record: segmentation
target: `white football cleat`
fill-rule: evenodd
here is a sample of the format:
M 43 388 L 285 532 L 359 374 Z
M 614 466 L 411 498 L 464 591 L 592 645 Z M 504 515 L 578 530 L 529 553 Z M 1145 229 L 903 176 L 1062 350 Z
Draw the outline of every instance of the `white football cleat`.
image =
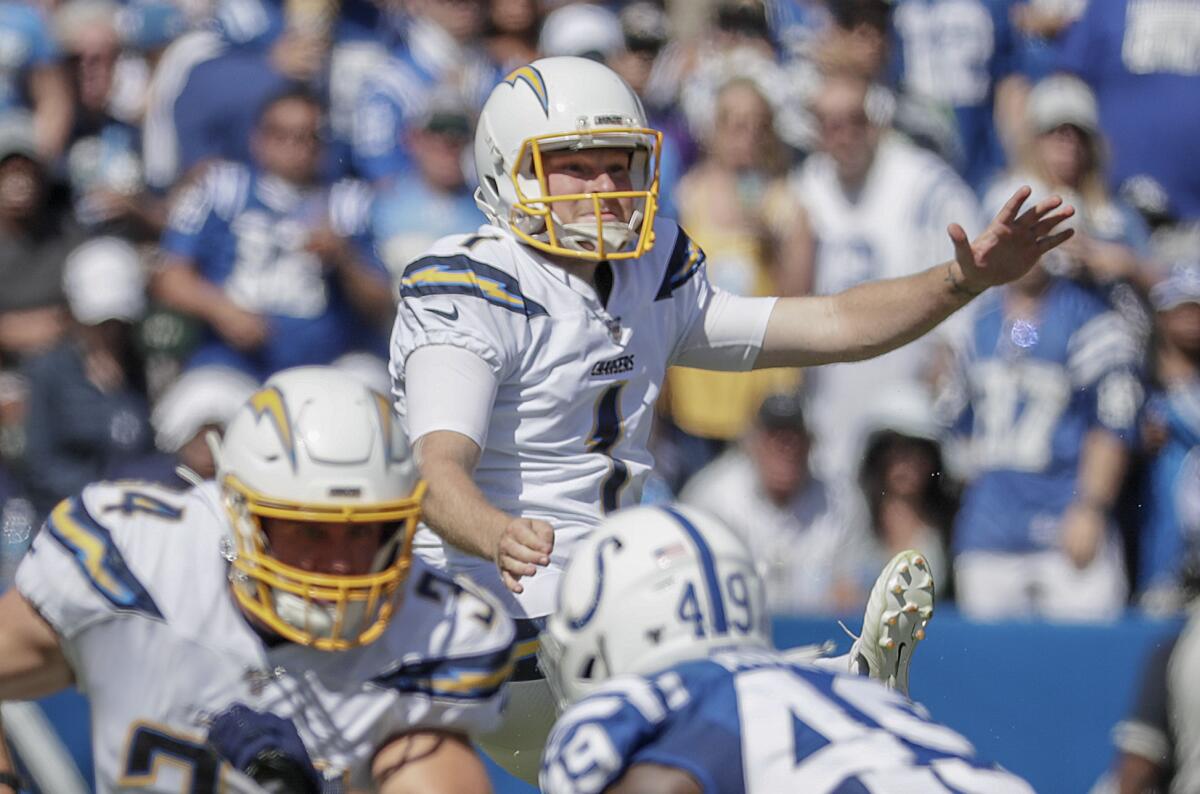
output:
M 850 667 L 853 672 L 863 673 L 908 696 L 910 659 L 916 646 L 925 636 L 925 627 L 933 615 L 934 597 L 934 581 L 925 557 L 914 549 L 899 552 L 883 569 L 868 597 L 862 630 L 850 651 Z

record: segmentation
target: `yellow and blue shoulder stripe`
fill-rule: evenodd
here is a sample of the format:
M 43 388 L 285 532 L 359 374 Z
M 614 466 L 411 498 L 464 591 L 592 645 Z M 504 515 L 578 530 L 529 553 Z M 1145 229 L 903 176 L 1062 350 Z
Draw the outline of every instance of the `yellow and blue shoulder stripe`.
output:
M 702 267 L 706 258 L 701 248 L 692 241 L 684 231 L 680 229 L 665 270 L 664 276 L 654 300 L 660 300 L 670 297 L 673 291 L 688 282 Z
M 127 565 L 110 532 L 88 512 L 80 497 L 73 497 L 62 501 L 55 507 L 46 521 L 45 528 L 57 542 L 65 548 L 93 589 L 120 611 L 141 613 L 156 619 L 162 619 L 163 615 L 149 593 Z
M 512 674 L 515 660 L 513 645 L 498 650 L 478 655 L 427 660 L 403 664 L 371 680 L 374 685 L 404 693 L 415 693 L 437 698 L 460 700 L 483 700 L 493 697 Z
M 522 295 L 519 281 L 508 273 L 460 254 L 451 256 L 428 256 L 411 263 L 405 270 L 400 283 L 401 297 L 412 298 L 444 294 L 462 294 L 482 299 L 493 305 L 530 317 L 549 314 L 544 306 Z

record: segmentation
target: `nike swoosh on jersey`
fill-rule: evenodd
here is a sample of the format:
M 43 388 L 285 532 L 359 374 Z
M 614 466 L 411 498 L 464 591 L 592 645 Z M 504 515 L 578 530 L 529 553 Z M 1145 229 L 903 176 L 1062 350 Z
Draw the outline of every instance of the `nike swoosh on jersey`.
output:
M 425 310 L 431 313 L 435 314 L 451 321 L 456 321 L 459 316 L 458 307 L 454 305 L 452 311 L 448 312 L 430 307 L 426 307 Z

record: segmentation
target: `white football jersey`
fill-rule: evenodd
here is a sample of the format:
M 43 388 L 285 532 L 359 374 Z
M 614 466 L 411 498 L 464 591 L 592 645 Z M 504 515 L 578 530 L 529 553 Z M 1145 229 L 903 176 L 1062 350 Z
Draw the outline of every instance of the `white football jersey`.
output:
M 477 233 L 447 237 L 405 268 L 391 354 L 397 412 L 406 417 L 404 365 L 409 355 L 426 345 L 453 345 L 474 352 L 489 364 L 499 383 L 475 481 L 491 504 L 511 514 L 548 521 L 557 533 L 550 567 L 523 581 L 524 592 L 516 597 L 502 585 L 494 564 L 438 544 L 427 529 L 420 538 L 421 549 L 456 573 L 463 572 L 503 599 L 516 616 L 537 617 L 553 612 L 558 577 L 575 541 L 600 522 L 606 512 L 637 503 L 653 461 L 647 447 L 655 405 L 669 364 L 697 363 L 688 357 L 704 356 L 706 365 L 749 370 L 758 351 L 754 344 L 727 346 L 716 363 L 701 317 L 718 293 L 706 279 L 703 253 L 672 221 L 661 219 L 654 224 L 655 245 L 643 258 L 612 262 L 613 284 L 606 306 L 589 285 L 498 228 L 484 225 Z
M 250 627 L 230 590 L 227 562 L 221 553 L 232 540 L 217 486 L 210 482 L 183 493 L 139 482 L 94 484 L 56 507 L 18 570 L 16 586 L 58 633 L 79 687 L 90 699 L 96 779 L 98 791 L 218 792 L 242 777 L 204 750 L 210 718 L 236 702 L 292 720 L 316 765 L 328 779 L 369 787 L 372 754 L 390 737 L 427 726 L 467 734 L 491 730 L 498 724 L 505 680 L 511 671 L 514 630 L 499 604 L 484 592 L 415 561 L 399 597 L 403 599 L 384 634 L 372 644 L 340 652 L 324 652 L 284 642 L 267 643 Z
M 840 183 L 833 161 L 826 154 L 809 157 L 794 179 L 793 191 L 806 208 L 818 243 L 814 292 L 826 296 L 866 282 L 910 275 L 952 258 L 955 253 L 945 228 L 955 221 L 973 235 L 980 213 L 973 193 L 957 174 L 936 156 L 892 134 L 882 139 L 864 186 L 856 193 L 848 193 Z M 805 377 L 809 403 L 806 421 L 819 442 L 814 449 L 815 464 L 831 482 L 856 477 L 858 446 L 870 399 L 889 383 L 921 380 L 931 363 L 940 338 L 964 334 L 966 324 L 961 313 L 939 327 L 938 331 L 882 356 L 867 361 L 829 365 L 809 370 Z

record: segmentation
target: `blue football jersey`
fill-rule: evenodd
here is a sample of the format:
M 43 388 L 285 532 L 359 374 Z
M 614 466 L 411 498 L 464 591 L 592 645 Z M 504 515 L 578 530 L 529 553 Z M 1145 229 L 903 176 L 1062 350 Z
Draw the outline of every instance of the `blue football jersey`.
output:
M 950 728 L 931 721 L 924 708 L 869 679 L 789 662 L 779 653 L 744 649 L 715 655 L 712 659 L 684 662 L 650 678 L 627 676 L 614 679 L 567 710 L 556 724 L 544 753 L 540 784 L 546 794 L 590 794 L 603 791 L 637 763 L 655 764 L 682 770 L 698 782 L 704 792 L 727 794 L 778 794 L 785 791 L 812 794 L 876 794 L 972 792 L 976 794 L 1029 794 L 1033 791 L 1023 780 L 978 759 L 970 742 Z
M 263 348 L 248 353 L 232 349 L 209 331 L 188 365 L 217 364 L 231 366 L 262 379 L 283 368 L 308 364 L 327 364 L 352 349 L 382 349 L 384 342 L 354 312 L 333 273 L 305 247 L 310 233 L 326 222 L 340 235 L 352 239 L 364 259 L 385 275 L 368 237 L 372 194 L 362 182 L 342 181 L 332 186 L 299 191 L 277 180 L 234 163 L 212 165 L 202 181 L 188 189 L 177 201 L 160 245 L 164 251 L 188 260 L 203 277 L 222 288 L 235 304 L 269 318 L 271 333 Z
M 411 29 L 407 45 L 397 47 L 384 65 L 367 76 L 356 98 L 354 113 L 351 152 L 353 168 L 360 177 L 373 181 L 395 178 L 413 168 L 404 140 L 408 125 L 427 111 L 429 103 L 438 95 L 453 96 L 472 107 L 481 108 L 490 92 L 502 76 L 497 67 L 478 52 L 466 48 L 460 52 L 461 63 L 449 64 L 441 62 L 447 55 L 427 43 L 428 37 L 413 36 Z
M 30 103 L 26 88 L 30 70 L 53 63 L 61 58 L 55 40 L 43 15 L 34 5 L 21 2 L 0 1 L 0 112 L 16 108 L 30 108 Z
M 1106 171 L 1113 189 L 1127 189 L 1153 200 L 1161 190 L 1165 213 L 1179 220 L 1200 220 L 1200 161 L 1190 156 L 1200 131 L 1200 57 L 1200 4 L 1187 0 L 1111 0 L 1087 3 L 1081 17 L 1058 38 L 1058 68 L 1079 75 L 1095 91 L 1100 121 L 1110 157 Z
M 1005 291 L 989 294 L 977 311 L 962 374 L 963 403 L 958 428 L 968 434 L 972 477 L 955 524 L 955 551 L 976 550 L 1020 552 L 1057 547 L 1060 517 L 1075 497 L 1081 452 L 1085 436 L 1094 429 L 1105 429 L 1128 443 L 1132 442 L 1143 394 L 1140 378 L 1141 347 L 1124 319 L 1094 293 L 1072 281 L 1056 278 L 1049 284 L 1034 318 L 1007 318 L 1004 308 Z
M 893 16 L 897 42 L 901 86 L 908 91 L 934 99 L 953 109 L 966 161 L 961 168 L 965 180 L 978 190 L 1004 165 L 1005 159 L 994 119 L 995 87 L 1003 79 L 1019 71 L 1018 43 L 1010 18 L 1013 0 L 898 0 Z
M 1200 381 L 1194 380 L 1154 396 L 1148 403 L 1146 414 L 1166 429 L 1165 443 L 1150 464 L 1146 473 L 1141 529 L 1138 580 L 1138 590 L 1177 584 L 1182 565 L 1193 563 L 1200 550 Z

